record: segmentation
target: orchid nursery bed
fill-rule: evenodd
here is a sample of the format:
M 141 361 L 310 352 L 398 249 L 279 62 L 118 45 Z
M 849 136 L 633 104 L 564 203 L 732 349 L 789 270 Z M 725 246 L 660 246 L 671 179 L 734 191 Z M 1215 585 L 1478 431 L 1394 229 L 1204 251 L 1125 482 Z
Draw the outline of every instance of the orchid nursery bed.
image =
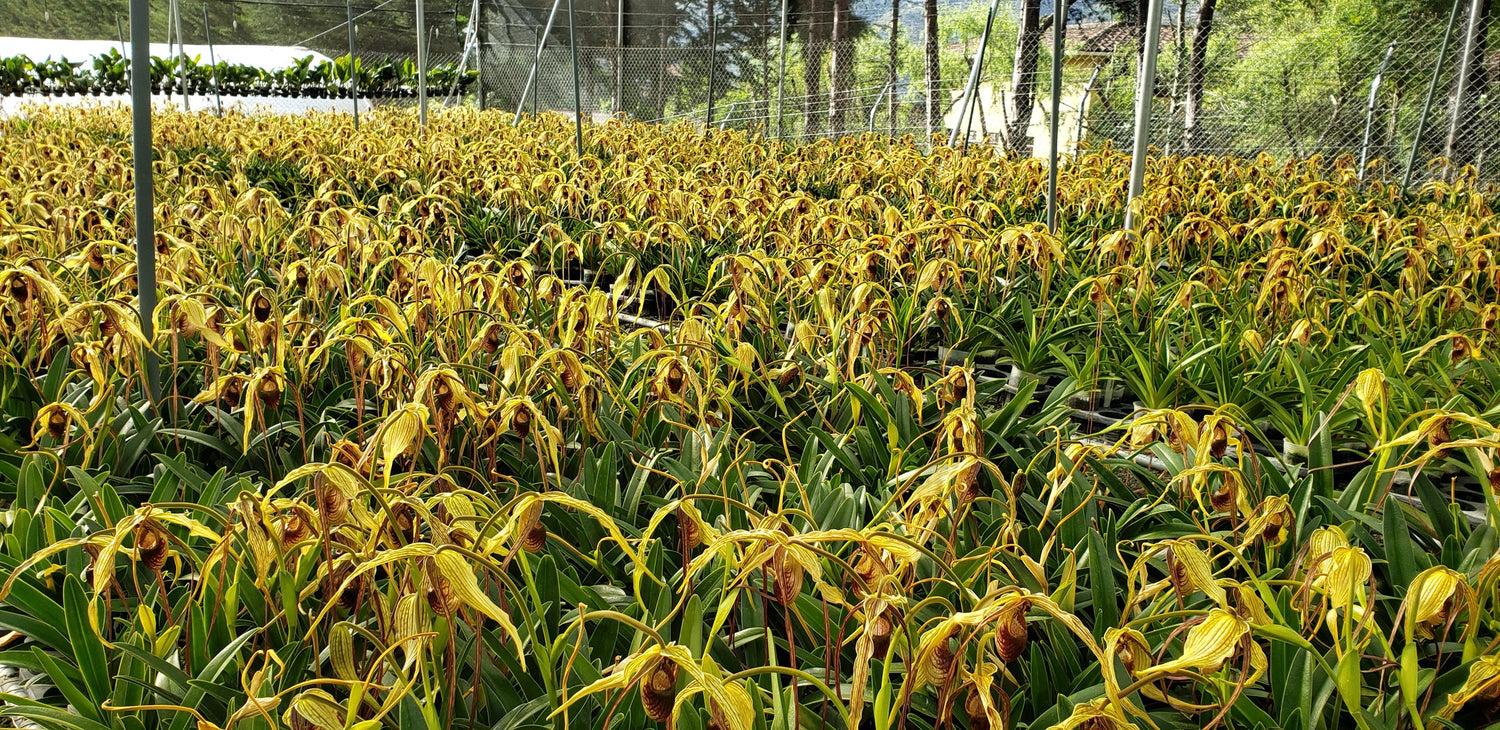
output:
M 1500 558 L 1496 558 L 1500 435 L 1500 264 L 1492 193 L 1458 169 L 1416 190 L 1359 178 L 1350 161 L 1153 157 L 1133 233 L 1122 232 L 1129 159 L 1104 148 L 1065 163 L 1055 236 L 1043 221 L 1046 164 L 869 136 L 795 146 L 740 133 L 617 122 L 587 127 L 580 159 L 569 119 L 470 112 L 368 114 L 357 133 L 346 116 L 157 115 L 155 171 L 158 305 L 148 324 L 138 317 L 127 111 L 40 110 L 0 120 L 0 506 L 0 714 L 16 725 L 76 730 L 475 728 L 1211 728 L 1480 728 L 1500 718 Z

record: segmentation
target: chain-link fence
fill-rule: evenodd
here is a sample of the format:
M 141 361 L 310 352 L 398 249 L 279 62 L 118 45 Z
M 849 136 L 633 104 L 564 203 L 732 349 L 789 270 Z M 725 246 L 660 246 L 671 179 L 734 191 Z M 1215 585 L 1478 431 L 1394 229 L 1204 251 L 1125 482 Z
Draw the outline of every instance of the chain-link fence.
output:
M 597 120 L 619 113 L 650 122 L 686 120 L 800 140 L 850 133 L 948 135 L 1025 154 L 1049 153 L 1055 0 L 999 0 L 994 18 L 981 0 L 453 0 L 426 5 L 430 67 L 458 63 L 478 76 L 458 94 L 440 86 L 428 89 L 432 103 L 474 104 L 511 111 L 581 113 Z M 1478 165 L 1482 175 L 1500 137 L 1500 123 L 1489 89 L 1500 63 L 1491 41 L 1490 0 L 1327 0 L 1314 4 L 1272 0 L 1165 0 L 1155 75 L 1150 142 L 1159 151 L 1307 158 L 1316 155 L 1387 161 L 1385 174 L 1399 176 L 1411 159 L 1419 176 L 1440 156 Z M 1127 147 L 1132 139 L 1147 0 L 1073 0 L 1065 14 L 1058 124 L 1061 152 L 1106 144 Z M 304 46 L 333 58 L 348 53 L 344 17 L 355 16 L 355 50 L 364 64 L 399 64 L 415 57 L 414 0 L 362 0 L 358 3 L 207 0 L 203 36 L 221 6 L 290 14 L 296 21 L 255 37 L 261 42 Z M 350 107 L 349 99 L 318 100 L 273 96 L 235 97 L 233 105 L 279 112 Z M 409 92 L 362 97 L 361 108 L 414 104 Z M 975 62 L 983 58 L 972 94 L 966 94 Z M 179 0 L 193 18 L 192 0 Z
M 716 23 L 709 25 L 709 0 L 679 5 L 676 26 L 648 29 L 628 12 L 613 19 L 626 30 L 611 43 L 578 48 L 578 75 L 582 113 L 597 117 L 620 111 L 650 121 L 694 120 L 799 139 L 865 131 L 899 134 L 951 133 L 1023 153 L 1046 155 L 1051 121 L 1052 1 L 1003 0 L 990 26 L 974 102 L 967 114 L 960 108 L 972 65 L 979 57 L 988 8 L 985 3 L 940 5 L 935 43 L 928 43 L 921 3 L 856 3 L 853 14 L 837 0 L 796 4 L 784 29 L 778 12 L 716 12 Z M 1315 155 L 1385 161 L 1387 174 L 1399 175 L 1413 156 L 1418 175 L 1438 156 L 1483 166 L 1500 137 L 1489 85 L 1500 60 L 1490 49 L 1489 0 L 1335 0 L 1314 4 L 1245 1 L 1221 4 L 1201 1 L 1165 4 L 1156 68 L 1150 141 L 1158 151 L 1307 158 Z M 1132 136 L 1146 18 L 1127 12 L 1145 3 L 1078 2 L 1069 5 L 1063 44 L 1059 145 L 1064 152 L 1107 143 L 1128 147 Z M 539 22 L 517 24 L 510 20 L 482 26 L 487 104 L 514 109 L 535 61 L 536 86 L 523 109 L 573 113 L 573 68 L 566 27 L 560 20 L 543 41 Z M 607 13 L 594 6 L 591 28 Z

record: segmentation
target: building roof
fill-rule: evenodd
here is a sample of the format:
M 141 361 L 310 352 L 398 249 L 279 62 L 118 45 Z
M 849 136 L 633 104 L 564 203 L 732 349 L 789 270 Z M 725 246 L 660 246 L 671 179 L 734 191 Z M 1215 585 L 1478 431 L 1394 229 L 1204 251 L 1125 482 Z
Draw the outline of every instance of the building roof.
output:
M 1074 53 L 1089 54 L 1112 54 L 1121 49 L 1133 47 L 1137 40 L 1138 27 L 1134 23 L 1119 21 L 1097 22 L 1069 25 L 1066 30 L 1066 40 Z M 1163 24 L 1161 28 L 1160 42 L 1166 44 L 1174 42 L 1177 38 L 1177 28 Z

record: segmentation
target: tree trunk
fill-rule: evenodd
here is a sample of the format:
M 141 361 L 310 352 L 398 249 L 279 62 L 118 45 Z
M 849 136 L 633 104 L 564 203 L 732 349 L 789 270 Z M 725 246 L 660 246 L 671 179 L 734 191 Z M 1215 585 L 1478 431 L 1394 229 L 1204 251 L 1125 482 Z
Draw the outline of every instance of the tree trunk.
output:
M 1012 99 L 1013 103 L 1010 127 L 1007 133 L 1007 146 L 1023 156 L 1030 156 L 1032 141 L 1028 134 L 1034 105 L 1037 82 L 1037 65 L 1039 60 L 1040 24 L 1040 0 L 1023 0 L 1016 50 L 1012 82 Z
M 1489 82 L 1485 66 L 1485 51 L 1491 5 L 1491 0 L 1477 0 L 1473 8 L 1478 17 L 1473 36 L 1475 42 L 1471 45 L 1466 42 L 1461 53 L 1468 52 L 1469 75 L 1465 88 L 1457 89 L 1454 95 L 1453 108 L 1463 110 L 1452 122 L 1446 146 L 1445 155 L 1456 169 L 1474 162 L 1480 140 L 1478 102 L 1485 93 Z M 1460 55 L 1459 64 L 1465 60 Z
M 825 5 L 821 0 L 809 0 L 808 23 L 804 46 L 803 80 L 804 84 L 802 102 L 804 122 L 804 136 L 816 136 L 821 133 L 824 114 L 819 108 L 818 101 L 822 94 L 821 80 L 824 62 L 828 50 L 821 27 L 827 27 L 822 23 Z
M 1216 4 L 1217 0 L 1203 0 L 1200 8 L 1189 54 L 1186 72 L 1186 101 L 1184 131 L 1184 154 L 1194 154 L 1202 144 L 1200 124 L 1206 69 L 1206 59 Z
M 939 121 L 939 104 L 937 96 L 941 82 L 938 29 L 938 0 L 925 0 L 924 7 L 925 78 L 926 87 L 925 110 L 926 133 L 930 139 Z
M 1150 13 L 1150 0 L 1137 0 L 1135 18 L 1135 34 L 1137 42 L 1136 47 L 1138 59 L 1137 63 L 1138 69 L 1144 57 L 1145 38 L 1147 25 L 1147 20 Z
M 830 103 L 829 110 L 830 132 L 835 135 L 845 134 L 848 130 L 847 119 L 850 103 L 854 58 L 854 49 L 849 30 L 850 15 L 849 0 L 832 0 L 832 54 L 830 76 Z

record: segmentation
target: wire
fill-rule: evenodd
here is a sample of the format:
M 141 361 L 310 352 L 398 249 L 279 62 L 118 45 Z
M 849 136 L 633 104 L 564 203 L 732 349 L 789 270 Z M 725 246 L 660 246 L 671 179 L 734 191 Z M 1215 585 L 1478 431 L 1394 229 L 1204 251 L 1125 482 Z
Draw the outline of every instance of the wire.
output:
M 344 10 L 346 5 L 334 3 L 316 3 L 290 2 L 282 0 L 224 0 L 228 2 L 251 5 L 276 6 L 304 8 L 320 8 Z M 415 14 L 415 9 L 384 8 L 377 6 L 370 8 L 353 8 L 357 11 L 362 10 L 368 13 L 377 12 Z M 455 10 L 431 10 L 425 11 L 425 15 L 455 15 Z
M 302 46 L 327 34 L 346 27 L 350 21 L 345 20 L 321 32 L 296 43 L 295 46 Z M 385 0 L 381 4 L 354 17 L 353 20 L 358 20 L 396 1 L 394 0 Z

